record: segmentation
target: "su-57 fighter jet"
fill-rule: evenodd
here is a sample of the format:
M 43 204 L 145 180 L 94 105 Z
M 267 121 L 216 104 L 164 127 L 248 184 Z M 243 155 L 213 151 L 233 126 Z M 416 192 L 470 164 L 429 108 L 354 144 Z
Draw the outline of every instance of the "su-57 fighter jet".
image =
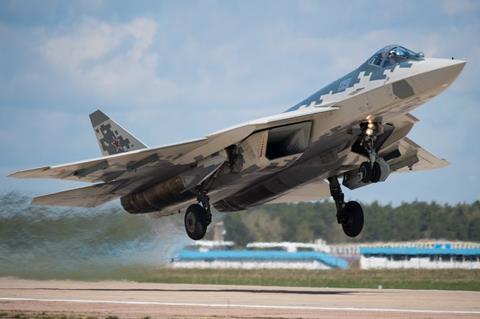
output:
M 355 201 L 345 202 L 339 181 L 346 187 L 354 189 L 386 180 L 391 173 L 433 169 L 445 166 L 448 162 L 429 153 L 406 136 L 418 120 L 409 112 L 444 91 L 458 76 L 466 62 L 460 60 L 429 58 L 398 45 L 389 45 L 377 52 L 356 69 L 282 113 L 242 124 L 210 134 L 204 138 L 151 149 L 99 110 L 89 114 L 103 157 L 69 164 L 43 167 L 16 172 L 9 176 L 20 178 L 53 178 L 97 183 L 90 186 L 34 198 L 32 204 L 91 207 L 119 198 L 124 209 L 133 214 L 157 212 L 158 216 L 184 212 L 185 229 L 189 237 L 195 240 L 203 238 L 210 222 L 212 206 L 220 212 L 232 212 L 267 203 L 310 201 L 332 196 L 337 208 L 336 218 L 347 236 L 356 237 L 363 228 L 364 219 L 362 207 Z

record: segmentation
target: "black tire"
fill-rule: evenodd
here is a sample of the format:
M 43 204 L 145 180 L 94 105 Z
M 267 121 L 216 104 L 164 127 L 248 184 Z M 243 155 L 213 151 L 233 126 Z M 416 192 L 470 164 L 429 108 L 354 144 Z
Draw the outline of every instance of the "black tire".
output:
M 373 165 L 371 172 L 372 172 L 371 177 L 371 182 L 376 183 L 380 180 L 382 171 L 381 172 L 381 168 L 378 162 L 375 162 Z
M 345 204 L 344 213 L 346 217 L 344 223 L 342 223 L 342 227 L 345 234 L 350 237 L 357 237 L 361 232 L 363 228 L 364 222 L 364 217 L 363 210 L 361 206 L 357 201 L 351 201 Z
M 372 175 L 372 170 L 371 166 L 369 162 L 363 162 L 360 166 L 360 171 L 362 175 L 362 182 L 364 183 L 368 183 L 371 181 Z
M 207 229 L 208 224 L 207 219 L 207 213 L 205 209 L 201 205 L 197 204 L 193 204 L 188 207 L 185 213 L 184 222 L 186 232 L 189 237 L 194 240 L 200 240 L 205 236 Z

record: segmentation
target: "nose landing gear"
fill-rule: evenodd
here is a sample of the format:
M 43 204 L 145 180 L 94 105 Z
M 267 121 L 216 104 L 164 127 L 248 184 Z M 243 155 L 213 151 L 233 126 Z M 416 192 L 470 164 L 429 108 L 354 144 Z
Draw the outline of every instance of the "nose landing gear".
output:
M 330 191 L 331 195 L 335 202 L 337 211 L 337 222 L 342 225 L 343 230 L 346 235 L 350 237 L 354 237 L 358 236 L 361 232 L 363 228 L 364 222 L 364 217 L 363 210 L 361 206 L 358 202 L 354 201 L 344 202 L 344 195 L 342 191 L 339 183 L 337 177 L 330 177 L 328 179 L 330 187 Z
M 381 180 L 380 179 L 382 174 L 382 169 L 378 161 L 377 160 L 373 162 L 369 162 L 367 161 L 362 163 L 360 167 L 360 172 L 362 175 L 362 182 L 365 183 L 376 183 Z
M 362 174 L 362 181 L 365 183 L 374 182 L 378 182 L 380 178 L 381 173 L 381 169 L 377 161 L 378 156 L 377 155 L 375 147 L 375 143 L 380 132 L 383 127 L 378 123 L 369 120 L 360 124 L 361 133 L 361 137 L 360 146 L 364 148 L 368 155 L 369 160 L 362 163 L 360 167 L 360 171 Z
M 362 163 L 359 170 L 362 176 L 361 181 L 364 183 L 376 183 L 378 182 L 389 173 L 388 165 L 377 153 L 378 150 L 392 132 L 393 126 L 387 124 L 386 126 L 382 125 L 380 121 L 374 121 L 370 120 L 361 123 L 360 126 L 361 133 L 358 141 L 352 150 L 367 156 L 369 160 Z

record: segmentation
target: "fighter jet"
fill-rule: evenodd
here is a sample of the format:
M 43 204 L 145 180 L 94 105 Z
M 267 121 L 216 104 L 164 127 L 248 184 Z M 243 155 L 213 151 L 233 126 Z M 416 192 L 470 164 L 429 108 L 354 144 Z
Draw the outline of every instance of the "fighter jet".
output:
M 19 178 L 52 178 L 97 183 L 90 186 L 37 197 L 31 203 L 41 205 L 94 207 L 118 198 L 126 211 L 133 214 L 154 213 L 160 216 L 183 213 L 186 232 L 191 239 L 198 240 L 203 238 L 211 221 L 213 208 L 221 212 L 233 212 L 264 204 L 306 201 L 312 201 L 331 196 L 336 203 L 336 218 L 347 236 L 354 237 L 360 234 L 364 223 L 364 215 L 361 205 L 355 201 L 345 201 L 339 178 L 345 187 L 352 189 L 386 181 L 390 174 L 438 168 L 448 165 L 446 160 L 437 158 L 408 138 L 407 134 L 418 121 L 410 112 L 442 92 L 455 80 L 467 62 L 454 59 L 427 58 L 421 53 L 412 51 L 399 45 L 388 45 L 374 54 L 356 69 L 325 87 L 284 112 L 231 127 L 211 134 L 203 138 L 165 146 L 150 148 L 99 110 L 89 115 L 103 157 L 68 164 L 42 167 L 16 172 L 9 176 Z

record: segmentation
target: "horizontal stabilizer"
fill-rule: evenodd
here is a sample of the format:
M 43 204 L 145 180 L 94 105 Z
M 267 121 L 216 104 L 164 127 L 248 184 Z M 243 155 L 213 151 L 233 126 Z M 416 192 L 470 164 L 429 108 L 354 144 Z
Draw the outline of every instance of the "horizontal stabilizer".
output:
M 39 205 L 67 206 L 80 207 L 95 207 L 117 198 L 119 195 L 110 193 L 116 186 L 112 184 L 95 184 L 97 185 L 74 189 L 42 196 L 36 197 L 32 200 L 32 204 Z

